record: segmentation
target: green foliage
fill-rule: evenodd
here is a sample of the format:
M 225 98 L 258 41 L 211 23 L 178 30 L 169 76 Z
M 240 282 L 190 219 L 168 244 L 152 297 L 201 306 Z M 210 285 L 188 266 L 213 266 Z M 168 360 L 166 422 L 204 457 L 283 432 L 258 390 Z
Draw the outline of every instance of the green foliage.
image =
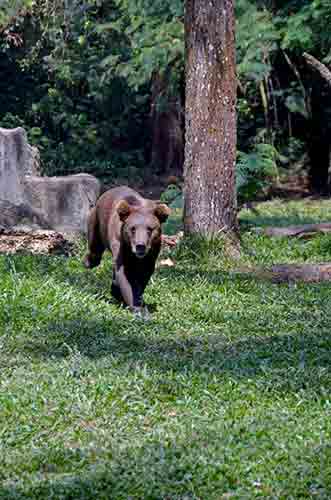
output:
M 2 2 L 0 23 L 3 27 L 0 36 L 0 126 L 24 126 L 31 142 L 40 147 L 46 174 L 63 174 L 83 169 L 103 177 L 107 182 L 115 177 L 131 181 L 142 178 L 150 163 L 151 139 L 151 106 L 160 112 L 182 91 L 184 78 L 184 0 L 70 0 L 16 0 Z M 237 0 L 236 7 L 237 74 L 240 82 L 238 105 L 238 143 L 239 155 L 238 188 L 241 193 L 247 186 L 246 198 L 264 187 L 269 174 L 264 172 L 265 160 L 253 145 L 259 143 L 261 130 L 264 134 L 263 142 L 274 144 L 277 150 L 287 155 L 287 169 L 299 159 L 289 153 L 293 140 L 309 142 L 303 122 L 312 119 L 309 101 L 312 85 L 317 85 L 301 59 L 305 49 L 327 64 L 331 63 L 331 4 L 329 0 L 278 1 L 262 0 Z M 155 91 L 154 84 L 161 81 L 164 88 Z M 329 121 L 325 110 L 325 121 Z
M 1 0 L 0 9 L 0 27 L 6 25 L 12 17 L 15 17 L 21 9 L 26 8 L 30 8 L 34 0 Z
M 110 56 L 103 60 L 102 64 L 105 69 L 105 77 L 112 71 L 126 79 L 129 85 L 137 90 L 143 85 L 150 81 L 154 73 L 162 73 L 172 68 L 172 76 L 176 81 L 180 76 L 183 63 L 183 53 L 184 49 L 183 36 L 184 36 L 182 19 L 183 13 L 183 4 L 181 0 L 174 2 L 169 0 L 160 2 L 132 2 L 132 0 L 116 0 L 116 5 L 121 13 L 121 17 L 113 23 L 101 24 L 97 27 L 99 31 L 109 31 L 114 30 L 125 35 L 130 42 L 130 58 L 121 61 Z
M 174 184 L 170 184 L 167 188 L 161 195 L 160 200 L 165 203 L 170 204 L 173 202 L 180 196 L 182 192 L 180 188 L 176 185 Z
M 236 185 L 239 198 L 246 201 L 253 198 L 264 188 L 271 184 L 277 177 L 279 172 L 277 163 L 280 158 L 278 153 L 273 145 L 263 143 L 255 144 L 254 150 L 248 153 L 239 152 L 237 161 L 236 180 Z
M 305 153 L 305 145 L 302 140 L 293 137 L 289 139 L 286 150 L 285 151 L 285 158 L 294 163 L 302 158 Z
M 311 51 L 313 47 L 313 30 L 311 24 L 312 19 L 310 6 L 306 5 L 299 12 L 294 15 L 289 17 L 284 32 L 284 37 L 282 43 L 283 48 L 290 49 L 296 49 L 299 45 L 300 50 L 304 50 Z
M 283 95 L 284 95 L 285 99 L 284 103 L 287 109 L 292 113 L 297 113 L 301 115 L 305 118 L 310 118 L 307 112 L 307 108 L 304 95 L 302 95 L 302 90 L 297 86 L 293 85 L 290 92 L 285 91 Z
M 322 54 L 322 58 L 330 54 L 330 50 L 331 34 L 330 30 L 331 12 L 331 6 L 329 0 L 314 0 L 310 2 L 306 2 L 291 15 L 280 20 L 280 24 L 283 26 L 282 33 L 282 44 L 283 48 L 301 52 L 305 51 L 318 52 Z
M 248 0 L 239 0 L 236 7 L 237 15 L 237 67 L 239 76 L 247 80 L 261 81 L 270 74 L 272 61 L 271 60 L 273 53 L 277 51 L 280 38 L 280 34 L 273 21 L 272 13 L 266 9 L 258 9 L 257 5 L 253 2 Z
M 236 4 L 237 24 L 237 52 L 238 74 L 240 81 L 240 91 L 238 103 L 238 149 L 246 154 L 250 154 L 251 149 L 262 128 L 266 131 L 264 142 L 273 143 L 282 154 L 287 154 L 287 168 L 290 169 L 300 159 L 286 153 L 291 150 L 293 140 L 304 141 L 306 152 L 311 150 L 312 136 L 307 132 L 313 119 L 321 124 L 321 131 L 329 128 L 327 101 L 323 87 L 324 83 L 307 65 L 302 56 L 303 52 L 308 51 L 327 64 L 331 61 L 331 32 L 330 28 L 331 12 L 331 4 L 328 0 L 296 1 L 241 0 Z M 312 88 L 316 96 L 320 95 L 321 103 L 312 105 L 311 98 Z M 260 179 L 256 179 L 252 192 L 261 187 Z M 242 158 L 240 159 L 238 181 L 241 185 Z
M 331 486 L 329 473 L 331 424 L 329 395 L 331 388 L 330 348 L 330 284 L 274 284 L 246 273 L 248 265 L 266 266 L 279 262 L 321 261 L 330 255 L 330 236 L 320 235 L 309 241 L 265 238 L 246 231 L 242 236 L 243 247 L 241 259 L 235 263 L 224 258 L 221 240 L 203 245 L 189 240 L 170 254 L 177 264 L 170 269 L 159 267 L 147 290 L 146 301 L 157 306 L 150 321 L 141 321 L 109 300 L 111 276 L 109 257 L 96 271 L 83 270 L 80 253 L 70 258 L 33 256 L 0 256 L 0 340 L 1 346 L 0 441 L 1 498 L 6 499 L 162 499 L 195 499 L 328 498 Z M 330 202 L 316 203 L 290 203 L 288 209 L 280 202 L 257 206 L 260 218 L 246 210 L 242 215 L 254 225 L 283 223 L 328 220 L 331 215 Z
M 183 55 L 183 28 L 177 17 L 182 11 L 182 3 L 166 2 L 142 5 L 125 1 L 101 2 L 90 1 L 82 3 L 78 0 L 68 3 L 57 0 L 47 2 L 37 1 L 33 3 L 32 14 L 34 21 L 32 43 L 19 53 L 15 47 L 2 46 L 8 60 L 16 55 L 16 74 L 28 74 L 32 90 L 31 95 L 24 91 L 18 107 L 17 98 L 13 108 L 21 109 L 20 113 L 15 112 L 4 99 L 0 125 L 7 126 L 9 122 L 8 113 L 18 116 L 18 122 L 24 125 L 33 141 L 39 136 L 39 144 L 47 173 L 56 174 L 75 171 L 82 168 L 88 171 L 96 168 L 96 172 L 109 178 L 110 170 L 102 171 L 104 164 L 112 164 L 111 172 L 122 176 L 121 169 L 125 168 L 127 173 L 139 168 L 141 177 L 149 142 L 148 120 L 151 76 L 155 71 L 164 71 L 171 66 L 180 67 Z M 27 38 L 26 18 L 17 18 L 10 29 Z M 174 70 L 170 73 L 175 76 L 170 80 L 169 91 L 176 92 L 179 72 Z

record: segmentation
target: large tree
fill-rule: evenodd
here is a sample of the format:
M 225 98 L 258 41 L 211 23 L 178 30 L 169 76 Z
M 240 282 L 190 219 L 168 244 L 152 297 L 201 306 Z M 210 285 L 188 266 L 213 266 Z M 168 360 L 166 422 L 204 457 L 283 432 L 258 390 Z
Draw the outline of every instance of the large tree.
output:
M 185 197 L 184 224 L 186 233 L 213 234 L 233 229 L 236 219 L 235 171 L 236 149 L 236 94 L 234 12 L 233 0 L 186 0 L 185 27 L 186 59 L 186 136 L 184 173 L 185 183 L 184 193 Z

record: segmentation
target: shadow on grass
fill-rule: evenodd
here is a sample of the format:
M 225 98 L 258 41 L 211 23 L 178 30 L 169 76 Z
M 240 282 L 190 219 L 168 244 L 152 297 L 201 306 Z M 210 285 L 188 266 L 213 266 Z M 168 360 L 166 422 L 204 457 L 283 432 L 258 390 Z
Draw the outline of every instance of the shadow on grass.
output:
M 239 379 L 250 377 L 266 377 L 271 380 L 283 391 L 297 391 L 305 385 L 317 389 L 321 381 L 316 376 L 316 367 L 323 367 L 328 374 L 330 370 L 331 335 L 331 317 L 325 313 L 325 295 L 319 303 L 314 302 L 314 309 L 311 313 L 306 307 L 296 315 L 282 318 L 282 309 L 277 306 L 277 297 L 274 298 L 277 308 L 272 310 L 267 307 L 261 309 L 261 314 L 256 314 L 254 307 L 261 298 L 261 289 L 249 286 L 251 281 L 257 281 L 255 276 L 242 276 L 227 272 L 204 272 L 200 274 L 209 284 L 218 285 L 226 283 L 236 287 L 236 291 L 251 296 L 256 295 L 250 306 L 229 312 L 218 308 L 216 314 L 212 309 L 204 311 L 203 307 L 194 311 L 195 316 L 191 318 L 189 309 L 180 321 L 175 317 L 157 318 L 146 322 L 129 315 L 119 314 L 111 318 L 108 312 L 103 319 L 99 314 L 95 320 L 82 311 L 70 319 L 48 320 L 44 317 L 42 327 L 19 347 L 32 357 L 41 358 L 65 358 L 76 352 L 93 360 L 109 356 L 116 359 L 119 365 L 145 365 L 153 370 L 166 371 L 226 374 Z M 60 275 L 54 267 L 54 276 L 57 281 L 76 286 L 81 290 L 85 288 L 91 293 L 109 298 L 110 279 L 105 271 L 99 277 L 90 272 L 63 271 Z M 196 271 L 169 269 L 159 269 L 160 277 L 169 279 L 169 288 L 177 281 L 188 288 L 194 286 L 193 280 L 198 276 Z M 33 270 L 43 276 L 44 264 L 40 260 Z M 15 351 L 14 338 L 9 341 Z M 210 323 L 208 314 L 215 314 Z M 292 378 L 289 374 L 295 372 L 296 376 Z
M 260 319 L 254 311 L 244 309 L 226 319 L 227 311 L 220 312 L 219 319 L 204 327 L 203 333 L 198 333 L 199 321 L 191 321 L 187 331 L 173 317 L 145 322 L 124 315 L 90 318 L 83 312 L 65 320 L 47 321 L 18 348 L 37 360 L 71 358 L 74 377 L 85 376 L 81 356 L 94 360 L 109 357 L 111 369 L 129 371 L 141 367 L 153 370 L 151 377 L 155 377 L 155 389 L 161 400 L 164 393 L 180 398 L 182 385 L 167 378 L 167 373 L 180 373 L 189 378 L 204 375 L 193 382 L 204 390 L 207 381 L 217 385 L 229 378 L 247 383 L 247 393 L 252 383 L 256 384 L 260 394 L 300 394 L 303 390 L 313 398 L 328 400 L 331 384 L 331 339 L 330 334 L 331 318 L 325 314 L 323 301 L 313 305 L 312 318 L 321 316 L 318 326 L 306 327 L 304 333 L 297 317 L 287 320 L 287 332 L 278 328 L 275 320 L 282 310 L 270 312 L 266 306 Z M 90 452 L 83 449 L 74 454 L 68 454 L 70 469 L 45 471 L 48 459 L 54 468 L 54 458 L 46 456 L 40 460 L 39 475 L 34 484 L 24 486 L 24 491 L 15 484 L 0 488 L 0 499 L 37 498 L 89 499 L 100 498 L 207 498 L 213 495 L 208 485 L 221 496 L 239 488 L 238 477 L 246 478 L 252 463 L 256 463 L 270 452 L 268 441 L 259 440 L 258 451 L 255 430 L 248 437 L 243 436 L 242 423 L 233 421 L 230 428 L 222 429 L 222 440 L 215 439 L 215 430 L 210 434 L 184 436 L 186 443 L 144 443 L 100 451 L 93 451 L 95 458 L 83 457 Z M 271 465 L 266 462 L 267 474 L 275 463 L 282 463 L 281 478 L 274 481 L 275 495 L 266 490 L 265 496 L 285 497 L 310 496 L 322 460 L 327 463 L 331 451 L 320 447 L 316 470 L 313 464 L 317 449 L 310 445 L 303 451 L 301 442 L 294 455 L 292 447 L 284 460 L 283 448 L 275 448 L 280 454 Z M 98 276 L 92 273 L 64 269 L 60 272 L 55 268 L 48 269 L 57 281 L 88 289 L 92 293 L 107 292 L 110 283 L 106 272 Z M 177 280 L 191 286 L 198 273 L 185 270 L 161 269 L 159 274 L 171 283 Z M 206 272 L 200 274 L 210 283 L 215 285 L 233 281 L 231 273 Z M 225 335 L 220 327 L 215 334 L 216 321 L 221 326 L 228 321 L 237 337 Z M 238 494 L 238 498 L 254 498 L 254 488 L 246 485 Z M 37 267 L 41 277 L 46 270 L 43 264 Z M 247 293 L 259 295 L 261 291 L 247 288 Z M 324 494 L 324 482 L 320 480 L 320 495 Z M 215 461 L 215 456 L 226 457 L 226 461 Z M 15 338 L 9 340 L 15 353 Z M 229 442 L 224 443 L 223 436 L 229 434 Z M 245 283 L 238 275 L 235 280 Z M 201 461 L 201 448 L 205 454 Z M 243 442 L 243 448 L 235 448 Z M 302 323 L 308 318 L 302 316 Z
M 30 472 L 39 476 L 35 484 L 26 484 L 22 487 L 16 485 L 0 488 L 0 497 L 7 500 L 28 498 L 86 500 L 93 499 L 150 499 L 181 498 L 194 499 L 200 498 L 193 493 L 196 488 L 206 491 L 212 470 L 213 485 L 225 492 L 236 484 L 235 475 L 223 469 L 221 464 L 215 464 L 213 453 L 220 453 L 221 446 L 216 443 L 211 445 L 208 451 L 204 445 L 204 454 L 209 466 L 201 459 L 201 447 L 203 439 L 210 439 L 210 444 L 215 442 L 214 436 L 208 436 L 208 431 L 204 430 L 202 437 L 196 434 L 183 442 L 169 442 L 163 444 L 162 440 L 151 442 L 141 441 L 119 447 L 114 444 L 109 449 L 76 449 L 74 454 L 69 450 L 58 450 L 56 461 L 53 452 L 46 448 L 39 458 L 34 460 L 34 469 Z M 63 466 L 63 460 L 67 460 L 67 467 Z M 109 445 L 107 438 L 105 444 Z M 62 463 L 58 463 L 61 457 Z
M 103 499 L 161 499 L 238 498 L 328 498 L 329 482 L 327 468 L 330 458 L 330 446 L 314 439 L 309 448 L 302 444 L 286 452 L 278 446 L 273 449 L 273 461 L 270 460 L 270 442 L 268 436 L 273 434 L 269 423 L 257 421 L 254 427 L 245 429 L 243 423 L 232 421 L 193 431 L 187 430 L 179 439 L 163 442 L 162 437 L 151 442 L 146 441 L 120 447 L 113 443 L 110 449 L 76 449 L 74 454 L 66 449 L 70 462 L 64 471 L 63 464 L 57 465 L 51 452 L 46 449 L 39 464 L 35 463 L 34 482 L 29 483 L 28 473 L 13 485 L 0 487 L 0 497 L 7 500 L 40 499 L 86 500 Z M 264 439 L 256 440 L 256 427 L 264 433 Z M 263 478 L 256 489 L 256 479 L 261 473 L 261 465 L 263 465 Z M 319 456 L 316 461 L 316 448 Z M 215 440 L 216 431 L 219 438 Z
M 74 319 L 69 321 L 49 322 L 41 335 L 40 331 L 25 344 L 19 346 L 32 358 L 44 359 L 50 357 L 54 360 L 72 356 L 75 364 L 75 353 L 78 353 L 78 365 L 73 367 L 77 377 L 80 371 L 81 356 L 95 360 L 108 357 L 114 361 L 113 368 L 117 370 L 137 369 L 145 367 L 157 373 L 165 373 L 203 374 L 234 378 L 238 380 L 255 379 L 261 391 L 273 391 L 284 393 L 297 392 L 303 389 L 311 391 L 316 395 L 330 386 L 331 366 L 330 362 L 331 342 L 330 332 L 331 320 L 326 318 L 320 329 L 310 333 L 302 333 L 294 329 L 292 334 L 272 334 L 274 327 L 268 325 L 268 317 L 264 318 L 263 326 L 253 321 L 249 326 L 249 315 L 244 315 L 231 325 L 233 329 L 239 328 L 240 321 L 246 321 L 252 333 L 239 341 L 221 333 L 212 333 L 213 327 L 199 335 L 194 334 L 188 337 L 185 331 L 175 332 L 176 326 L 168 322 L 152 321 L 145 323 L 135 320 L 129 322 L 125 319 L 99 320 Z M 321 378 L 321 367 L 324 374 Z

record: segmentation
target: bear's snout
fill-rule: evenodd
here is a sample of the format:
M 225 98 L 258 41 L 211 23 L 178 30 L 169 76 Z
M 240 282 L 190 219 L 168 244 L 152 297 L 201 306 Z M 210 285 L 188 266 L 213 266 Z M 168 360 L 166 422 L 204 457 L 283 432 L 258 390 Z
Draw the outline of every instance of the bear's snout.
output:
M 145 256 L 146 254 L 146 245 L 144 244 L 137 244 L 135 250 L 136 250 L 135 254 L 136 252 L 137 257 L 141 258 Z

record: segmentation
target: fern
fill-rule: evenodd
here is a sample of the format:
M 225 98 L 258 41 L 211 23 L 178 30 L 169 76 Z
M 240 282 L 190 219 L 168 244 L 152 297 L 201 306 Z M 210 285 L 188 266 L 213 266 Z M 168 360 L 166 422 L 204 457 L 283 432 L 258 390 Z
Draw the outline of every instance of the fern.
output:
M 274 25 L 271 12 L 265 9 L 261 10 L 252 2 L 247 0 L 239 0 L 237 6 L 237 38 L 236 42 L 237 46 L 237 66 L 239 76 L 251 80 L 260 81 L 271 72 L 270 57 L 278 48 L 280 38 L 280 34 Z
M 271 183 L 271 181 L 277 178 L 279 172 L 278 169 L 277 160 L 279 160 L 279 154 L 273 145 L 264 143 L 260 143 L 255 145 L 254 149 L 250 153 L 242 152 L 238 152 L 236 172 L 236 185 L 238 196 L 240 200 L 246 200 L 254 198 L 258 193 Z

